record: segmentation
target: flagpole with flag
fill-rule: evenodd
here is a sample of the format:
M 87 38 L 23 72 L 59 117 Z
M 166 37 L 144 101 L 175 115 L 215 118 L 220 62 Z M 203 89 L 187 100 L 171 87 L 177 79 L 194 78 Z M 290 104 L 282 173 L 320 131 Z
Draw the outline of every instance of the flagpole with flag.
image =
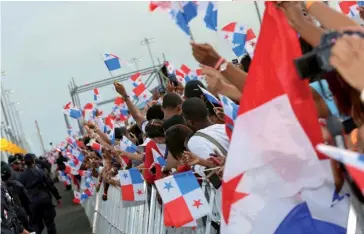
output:
M 347 220 L 349 209 L 349 199 L 346 195 L 339 199 L 335 188 L 334 179 L 330 173 L 331 168 L 329 160 L 316 152 L 314 148 L 317 144 L 323 142 L 314 102 L 311 95 L 308 82 L 300 80 L 293 64 L 289 62 L 302 55 L 296 32 L 291 28 L 283 12 L 276 8 L 274 2 L 265 2 L 266 6 L 256 52 L 250 68 L 248 77 L 245 82 L 239 108 L 225 165 L 222 186 L 222 212 L 221 233 L 235 234 L 252 233 L 293 233 L 297 230 L 307 233 L 326 233 L 341 234 L 346 232 Z
M 189 23 L 187 23 L 187 20 L 184 13 L 183 8 L 181 1 L 178 1 L 178 4 L 180 9 L 183 14 L 183 17 L 187 25 L 188 33 L 189 31 L 191 41 L 194 42 L 195 42 L 194 37 L 191 30 Z
M 101 53 L 100 55 L 101 61 L 105 64 L 104 58 L 103 57 Z M 111 77 L 114 77 L 111 71 L 107 68 L 108 71 Z
M 112 78 L 114 78 L 114 77 L 111 71 L 106 65 L 104 57 L 103 58 L 102 54 L 100 54 L 100 57 L 102 61 L 105 65 L 106 66 L 109 73 Z M 112 85 L 112 90 L 116 93 L 115 87 Z M 121 69 L 121 66 L 120 67 Z

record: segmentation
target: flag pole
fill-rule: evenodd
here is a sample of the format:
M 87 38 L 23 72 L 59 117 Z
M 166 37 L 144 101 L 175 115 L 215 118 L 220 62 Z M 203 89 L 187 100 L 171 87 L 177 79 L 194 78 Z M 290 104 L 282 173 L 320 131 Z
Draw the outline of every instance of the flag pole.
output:
M 254 1 L 254 3 L 256 10 L 258 18 L 260 25 L 261 27 L 262 21 L 261 16 L 257 2 L 258 1 Z

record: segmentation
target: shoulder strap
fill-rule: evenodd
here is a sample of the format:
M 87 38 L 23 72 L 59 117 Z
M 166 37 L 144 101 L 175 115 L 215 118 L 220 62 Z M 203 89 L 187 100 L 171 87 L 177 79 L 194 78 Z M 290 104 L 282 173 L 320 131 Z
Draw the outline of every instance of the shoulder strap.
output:
M 220 151 L 224 156 L 227 156 L 227 150 L 217 141 L 212 137 L 202 132 L 197 132 L 192 136 L 198 136 L 202 137 L 206 139 L 215 145 Z

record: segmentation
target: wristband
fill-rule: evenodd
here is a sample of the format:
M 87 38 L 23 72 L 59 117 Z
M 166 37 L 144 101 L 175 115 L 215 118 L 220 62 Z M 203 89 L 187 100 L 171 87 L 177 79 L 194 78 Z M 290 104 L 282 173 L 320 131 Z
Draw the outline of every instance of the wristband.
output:
M 122 96 L 122 98 L 124 101 L 130 98 L 129 97 L 127 94 L 126 96 Z
M 221 65 L 225 60 L 223 57 L 220 57 L 220 58 L 214 67 L 215 70 L 218 70 Z

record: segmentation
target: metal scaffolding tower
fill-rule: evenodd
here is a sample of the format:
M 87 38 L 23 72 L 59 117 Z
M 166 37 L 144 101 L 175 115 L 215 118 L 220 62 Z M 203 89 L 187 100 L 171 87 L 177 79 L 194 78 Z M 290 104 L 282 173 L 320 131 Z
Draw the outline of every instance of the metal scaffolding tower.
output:
M 72 102 L 77 107 L 81 109 L 83 108 L 78 94 L 92 90 L 95 88 L 99 88 L 111 85 L 115 82 L 122 82 L 127 80 L 134 74 L 138 72 L 144 76 L 148 76 L 145 82 L 145 86 L 150 89 L 155 87 L 151 87 L 152 83 L 157 78 L 159 85 L 164 85 L 161 83 L 162 79 L 160 75 L 161 68 L 163 67 L 163 64 L 158 64 L 158 65 L 123 74 L 121 75 L 115 76 L 94 82 L 79 86 L 76 85 L 74 78 L 72 78 L 68 86 Z M 114 102 L 114 98 L 112 98 L 98 103 L 98 107 L 105 104 Z M 64 114 L 65 121 L 67 128 L 70 126 L 68 116 Z M 83 133 L 83 129 L 81 120 L 78 121 L 79 129 L 80 133 Z M 138 104 L 138 100 L 134 100 L 134 104 Z

